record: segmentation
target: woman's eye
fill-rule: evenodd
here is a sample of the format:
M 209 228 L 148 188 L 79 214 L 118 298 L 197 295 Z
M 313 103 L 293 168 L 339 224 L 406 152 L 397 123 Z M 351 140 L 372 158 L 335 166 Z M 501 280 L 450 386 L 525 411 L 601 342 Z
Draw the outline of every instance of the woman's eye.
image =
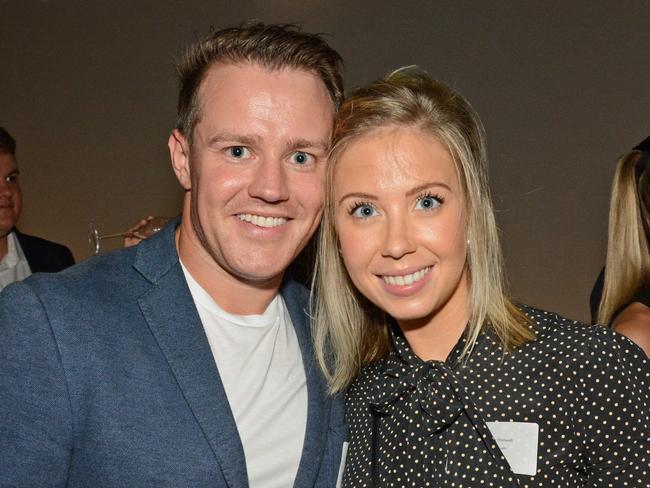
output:
M 438 207 L 442 203 L 439 199 L 433 196 L 424 196 L 419 198 L 418 199 L 416 205 L 416 209 L 430 210 Z
M 372 206 L 368 205 L 358 205 L 352 210 L 351 215 L 357 218 L 365 219 L 374 216 L 377 212 Z
M 305 165 L 309 163 L 313 160 L 313 156 L 307 153 L 300 151 L 296 151 L 298 152 L 293 153 L 291 157 L 292 162 L 293 162 L 299 165 Z
M 234 146 L 227 149 L 229 156 L 239 159 L 248 158 L 250 155 L 250 149 L 244 146 Z

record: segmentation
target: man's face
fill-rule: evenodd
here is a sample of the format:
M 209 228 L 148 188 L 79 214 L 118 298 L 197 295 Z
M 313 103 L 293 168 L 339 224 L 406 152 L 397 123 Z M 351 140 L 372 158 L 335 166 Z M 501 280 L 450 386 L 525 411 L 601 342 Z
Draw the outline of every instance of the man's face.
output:
M 323 178 L 334 113 L 333 104 L 322 81 L 314 73 L 293 69 L 269 70 L 256 64 L 218 64 L 209 69 L 199 90 L 200 110 L 191 145 L 177 130 L 169 138 L 175 172 L 180 182 L 191 193 L 183 212 L 190 212 L 194 246 L 211 258 L 220 269 L 240 280 L 251 282 L 275 282 L 306 244 L 319 224 L 324 199 Z
M 0 238 L 5 237 L 13 229 L 19 217 L 22 205 L 22 195 L 18 179 L 18 170 L 15 158 L 12 154 L 6 153 L 0 153 Z

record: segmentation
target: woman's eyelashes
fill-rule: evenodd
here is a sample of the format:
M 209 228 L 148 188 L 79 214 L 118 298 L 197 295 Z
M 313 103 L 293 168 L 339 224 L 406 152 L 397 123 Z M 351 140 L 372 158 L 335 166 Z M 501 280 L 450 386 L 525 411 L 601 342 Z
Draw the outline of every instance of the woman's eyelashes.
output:
M 440 207 L 444 203 L 444 199 L 442 196 L 428 192 L 419 195 L 415 200 L 414 206 L 414 210 L 432 211 Z M 348 214 L 356 218 L 365 219 L 379 215 L 379 212 L 373 203 L 366 201 L 354 201 L 348 208 Z
M 348 214 L 352 216 L 357 218 L 364 219 L 371 217 L 377 214 L 375 207 L 369 202 L 355 201 L 349 206 L 348 210 Z
M 432 210 L 437 208 L 441 206 L 444 202 L 444 198 L 439 195 L 437 195 L 427 192 L 417 196 L 416 201 L 415 208 L 421 210 Z

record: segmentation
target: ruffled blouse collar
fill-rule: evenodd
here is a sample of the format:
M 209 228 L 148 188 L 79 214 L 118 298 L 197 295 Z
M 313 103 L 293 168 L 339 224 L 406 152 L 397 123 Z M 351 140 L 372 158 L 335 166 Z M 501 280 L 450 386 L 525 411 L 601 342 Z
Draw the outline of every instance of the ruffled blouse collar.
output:
M 392 352 L 383 360 L 381 379 L 371 397 L 371 409 L 381 416 L 391 416 L 397 412 L 401 415 L 408 411 L 426 414 L 417 416 L 423 421 L 415 426 L 421 435 L 430 435 L 443 430 L 453 424 L 464 408 L 463 391 L 453 371 L 454 367 L 458 365 L 460 356 L 466 341 L 464 333 L 445 361 L 423 361 L 413 352 L 397 324 L 393 323 L 389 326 L 392 345 Z

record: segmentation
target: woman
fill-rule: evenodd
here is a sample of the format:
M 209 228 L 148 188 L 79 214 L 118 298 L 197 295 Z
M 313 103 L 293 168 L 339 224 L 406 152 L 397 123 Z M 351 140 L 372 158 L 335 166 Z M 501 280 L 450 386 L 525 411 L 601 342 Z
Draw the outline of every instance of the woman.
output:
M 335 393 L 349 388 L 346 401 L 350 441 L 343 482 L 346 487 L 413 486 L 623 486 L 650 486 L 648 463 L 648 398 L 650 367 L 630 341 L 604 328 L 585 326 L 533 308 L 513 306 L 504 293 L 500 248 L 487 183 L 487 164 L 483 128 L 476 114 L 460 95 L 416 69 L 403 69 L 356 92 L 342 105 L 337 120 L 327 179 L 328 192 L 318 250 L 314 331 L 319 360 Z
M 650 247 L 648 241 L 650 225 L 650 136 L 619 160 L 617 165 L 612 186 L 606 265 L 604 276 L 604 282 L 595 288 L 602 288 L 602 299 L 592 298 L 597 308 L 596 322 L 608 326 L 632 339 L 650 356 Z

